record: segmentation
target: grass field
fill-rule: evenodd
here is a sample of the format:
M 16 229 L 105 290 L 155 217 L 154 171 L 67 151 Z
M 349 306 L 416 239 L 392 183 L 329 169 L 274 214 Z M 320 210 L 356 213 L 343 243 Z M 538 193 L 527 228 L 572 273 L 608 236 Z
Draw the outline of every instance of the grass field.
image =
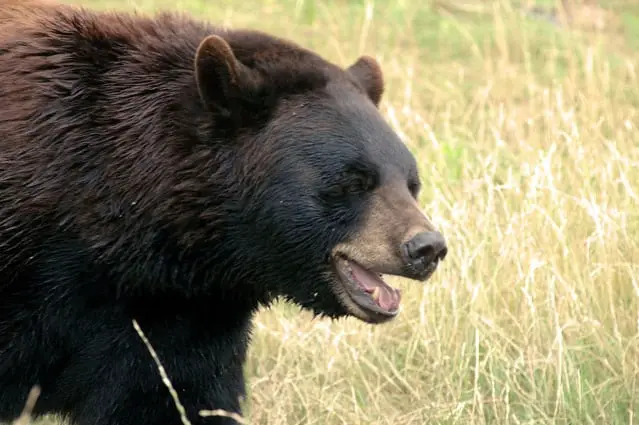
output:
M 609 0 L 604 31 L 590 31 L 586 21 L 571 31 L 546 20 L 523 18 L 516 7 L 505 3 L 466 1 L 482 10 L 450 11 L 419 0 L 219 0 L 93 1 L 97 8 L 184 9 L 222 24 L 253 27 L 289 37 L 343 66 L 352 63 L 362 52 L 377 56 L 385 71 L 387 90 L 381 110 L 418 158 L 425 189 L 420 202 L 449 240 L 449 255 L 429 285 L 395 281 L 404 293 L 404 310 L 393 323 L 373 328 L 354 319 L 336 322 L 316 319 L 285 303 L 260 313 L 246 371 L 250 390 L 245 410 L 249 423 L 276 425 L 327 424 L 421 425 L 426 424 L 639 424 L 639 79 L 639 5 Z

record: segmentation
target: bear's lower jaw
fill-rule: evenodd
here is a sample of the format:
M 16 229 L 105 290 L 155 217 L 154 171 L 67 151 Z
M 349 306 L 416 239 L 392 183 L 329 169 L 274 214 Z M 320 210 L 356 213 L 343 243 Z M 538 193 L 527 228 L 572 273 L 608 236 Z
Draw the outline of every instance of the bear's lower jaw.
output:
M 333 258 L 333 263 L 337 276 L 334 285 L 334 292 L 350 314 L 366 322 L 375 324 L 389 321 L 396 317 L 400 310 L 401 293 L 399 289 L 391 287 L 377 274 L 365 268 L 350 258 L 341 255 Z

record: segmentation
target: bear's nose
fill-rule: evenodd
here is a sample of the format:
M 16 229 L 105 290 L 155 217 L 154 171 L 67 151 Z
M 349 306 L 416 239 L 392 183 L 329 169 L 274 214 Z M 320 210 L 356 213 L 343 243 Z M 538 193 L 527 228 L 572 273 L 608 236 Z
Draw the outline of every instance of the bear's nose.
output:
M 447 256 L 447 247 L 446 242 L 442 234 L 436 231 L 428 231 L 416 234 L 416 235 L 402 246 L 402 251 L 410 263 L 422 263 L 423 265 L 427 265 L 437 260 L 441 261 Z

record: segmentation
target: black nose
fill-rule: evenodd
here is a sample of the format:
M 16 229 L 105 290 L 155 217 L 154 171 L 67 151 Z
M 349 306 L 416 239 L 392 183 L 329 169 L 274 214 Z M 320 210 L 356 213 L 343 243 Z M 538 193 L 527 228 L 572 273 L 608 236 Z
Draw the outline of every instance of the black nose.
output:
M 407 260 L 412 263 L 420 262 L 425 265 L 427 265 L 437 260 L 442 261 L 447 254 L 447 247 L 446 242 L 442 234 L 436 231 L 432 231 L 428 232 L 423 232 L 416 235 L 402 246 L 402 250 L 407 257 Z

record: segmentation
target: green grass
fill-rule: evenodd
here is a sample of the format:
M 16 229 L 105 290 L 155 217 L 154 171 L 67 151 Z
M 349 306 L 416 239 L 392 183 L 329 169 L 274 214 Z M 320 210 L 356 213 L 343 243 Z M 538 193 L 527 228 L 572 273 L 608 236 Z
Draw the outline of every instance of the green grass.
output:
M 371 424 L 622 425 L 639 423 L 639 113 L 639 53 L 639 12 L 632 2 L 607 2 L 620 24 L 608 33 L 568 31 L 541 20 L 524 20 L 510 4 L 484 2 L 486 13 L 475 15 L 448 14 L 416 0 L 282 0 L 94 1 L 100 7 L 181 8 L 226 25 L 253 27 L 289 37 L 341 65 L 349 65 L 362 53 L 374 54 L 383 66 L 388 89 L 381 110 L 418 158 L 425 189 L 421 202 L 450 244 L 449 255 L 429 285 L 397 281 L 404 294 L 404 310 L 393 323 L 375 328 L 352 319 L 343 321 L 311 320 L 311 315 L 283 303 L 259 314 L 246 371 L 250 390 L 245 413 L 251 424 Z

